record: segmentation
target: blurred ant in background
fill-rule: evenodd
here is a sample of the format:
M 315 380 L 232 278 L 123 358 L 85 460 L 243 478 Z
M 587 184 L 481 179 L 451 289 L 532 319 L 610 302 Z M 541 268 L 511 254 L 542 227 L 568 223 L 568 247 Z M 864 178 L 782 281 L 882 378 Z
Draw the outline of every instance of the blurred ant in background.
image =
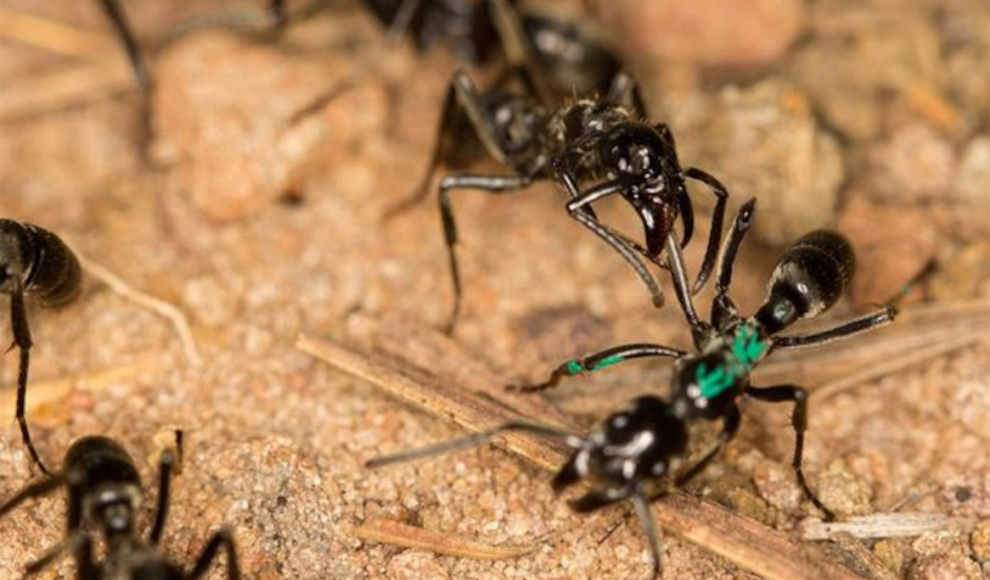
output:
M 228 579 L 238 580 L 240 576 L 234 539 L 228 530 L 217 531 L 211 538 L 190 572 L 186 573 L 177 565 L 165 559 L 158 549 L 168 513 L 172 473 L 177 462 L 181 462 L 182 431 L 176 431 L 175 451 L 165 450 L 159 459 L 159 489 L 153 526 L 146 539 L 138 533 L 135 521 L 143 499 L 141 480 L 133 459 L 121 445 L 106 437 L 90 436 L 79 439 L 69 448 L 61 471 L 28 486 L 0 506 L 0 518 L 28 499 L 45 496 L 60 487 L 65 487 L 68 494 L 68 505 L 66 539 L 26 568 L 25 577 L 36 575 L 69 553 L 74 556 L 79 580 L 197 580 L 204 577 L 222 548 L 227 554 Z M 99 529 L 106 549 L 104 558 L 99 562 L 94 555 L 93 529 Z
M 63 241 L 53 233 L 37 226 L 13 220 L 0 218 L 0 293 L 10 295 L 10 319 L 14 340 L 10 348 L 17 346 L 20 356 L 17 387 L 16 416 L 24 442 L 32 460 L 44 474 L 50 474 L 40 457 L 32 441 L 26 417 L 26 398 L 31 349 L 33 344 L 27 317 L 26 296 L 32 296 L 45 307 L 59 308 L 68 305 L 80 295 L 82 288 L 82 271 L 78 259 Z

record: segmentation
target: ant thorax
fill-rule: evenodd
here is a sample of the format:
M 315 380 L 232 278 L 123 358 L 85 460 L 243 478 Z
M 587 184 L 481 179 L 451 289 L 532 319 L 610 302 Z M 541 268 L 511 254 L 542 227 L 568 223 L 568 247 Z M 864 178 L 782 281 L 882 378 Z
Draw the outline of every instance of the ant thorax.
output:
M 675 377 L 674 393 L 674 410 L 679 417 L 688 418 L 696 416 L 711 417 L 721 416 L 723 407 L 740 395 L 748 382 L 749 375 L 770 351 L 771 344 L 759 326 L 747 321 L 741 321 L 708 337 L 698 355 L 684 358 L 679 362 Z
M 558 111 L 550 117 L 544 132 L 544 145 L 549 158 L 563 156 L 567 168 L 579 179 L 594 179 L 606 176 L 611 170 L 602 163 L 599 147 L 602 138 L 621 124 L 631 122 L 634 116 L 623 107 L 603 101 L 582 99 Z

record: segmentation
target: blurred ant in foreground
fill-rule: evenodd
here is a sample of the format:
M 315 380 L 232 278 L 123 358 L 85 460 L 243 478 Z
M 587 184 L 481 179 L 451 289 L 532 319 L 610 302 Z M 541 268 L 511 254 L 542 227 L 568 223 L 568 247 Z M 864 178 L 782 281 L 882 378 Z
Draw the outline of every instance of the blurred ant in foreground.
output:
M 13 220 L 0 218 L 0 293 L 10 295 L 10 318 L 14 341 L 11 347 L 18 346 L 20 356 L 17 387 L 16 416 L 24 443 L 33 461 L 43 473 L 50 474 L 40 457 L 32 441 L 27 421 L 25 408 L 31 349 L 33 344 L 27 317 L 26 296 L 34 296 L 43 306 L 55 308 L 63 307 L 76 299 L 82 291 L 82 270 L 76 257 L 64 242 L 54 234 L 37 226 Z
M 549 111 L 525 96 L 480 91 L 465 72 L 456 72 L 445 100 L 436 144 L 426 173 L 412 196 L 389 211 L 392 215 L 425 199 L 434 173 L 441 164 L 458 165 L 468 143 L 464 134 L 479 141 L 488 155 L 509 170 L 510 174 L 494 175 L 459 173 L 444 176 L 439 185 L 439 203 L 454 290 L 454 304 L 445 330 L 453 330 L 460 310 L 462 286 L 454 247 L 459 240 L 450 197 L 455 190 L 474 189 L 500 194 L 523 190 L 537 180 L 552 179 L 568 196 L 567 213 L 605 241 L 629 263 L 646 286 L 656 307 L 664 305 L 662 290 L 639 256 L 665 269 L 667 265 L 659 259 L 667 237 L 679 216 L 683 225 L 682 247 L 688 244 L 693 234 L 694 214 L 685 179 L 703 182 L 716 197 L 707 250 L 692 292 L 697 292 L 708 279 L 716 260 L 728 191 L 714 176 L 694 167 L 681 169 L 672 133 L 664 123 L 650 124 L 637 85 L 627 74 L 617 74 L 605 98 L 586 98 Z M 617 194 L 633 207 L 643 224 L 645 242 L 643 246 L 600 222 L 591 204 Z
M 854 273 L 854 254 L 847 241 L 835 232 L 820 230 L 801 237 L 781 256 L 771 276 L 763 303 L 751 317 L 741 318 L 728 294 L 736 252 L 754 216 L 755 200 L 744 204 L 737 214 L 721 255 L 711 321 L 701 321 L 695 311 L 679 245 L 673 235 L 667 235 L 666 248 L 677 297 L 694 334 L 695 354 L 657 344 L 631 344 L 612 348 L 579 360 L 571 360 L 556 369 L 548 382 L 521 390 L 532 391 L 553 387 L 562 377 L 595 370 L 630 359 L 659 356 L 676 359 L 669 398 L 640 396 L 596 425 L 586 437 L 553 427 L 525 421 L 513 421 L 493 430 L 410 451 L 375 458 L 367 463 L 372 468 L 476 446 L 506 432 L 528 432 L 560 439 L 575 450 L 550 483 L 556 493 L 586 479 L 592 490 L 568 503 L 578 513 L 592 512 L 622 500 L 630 500 L 644 528 L 653 559 L 652 578 L 662 574 L 662 551 L 649 504 L 697 476 L 736 433 L 742 418 L 736 402 L 745 395 L 767 402 L 793 403 L 792 425 L 796 436 L 792 466 L 806 497 L 829 518 L 834 517 L 808 487 L 801 466 L 807 415 L 807 390 L 792 383 L 761 388 L 749 384 L 750 373 L 776 349 L 816 345 L 891 323 L 897 311 L 893 304 L 830 329 L 803 335 L 777 335 L 800 319 L 816 317 L 834 305 Z M 686 465 L 690 425 L 699 419 L 723 421 L 716 444 L 691 465 Z
M 25 577 L 34 576 L 68 553 L 74 555 L 79 580 L 195 580 L 205 576 L 222 547 L 227 552 L 228 579 L 238 580 L 240 576 L 233 536 L 226 530 L 217 531 L 207 544 L 191 571 L 187 573 L 161 555 L 157 547 L 163 532 L 169 506 L 170 483 L 175 463 L 181 458 L 181 431 L 176 431 L 176 456 L 168 449 L 160 455 L 158 499 L 154 522 L 146 540 L 136 531 L 135 520 L 143 499 L 140 477 L 132 458 L 120 444 L 106 437 L 90 436 L 78 440 L 69 448 L 61 471 L 27 487 L 0 506 L 0 518 L 28 499 L 44 496 L 63 486 L 67 489 L 68 497 L 67 535 L 64 541 L 27 567 Z M 99 562 L 94 557 L 92 532 L 85 528 L 99 528 L 106 547 L 105 557 Z

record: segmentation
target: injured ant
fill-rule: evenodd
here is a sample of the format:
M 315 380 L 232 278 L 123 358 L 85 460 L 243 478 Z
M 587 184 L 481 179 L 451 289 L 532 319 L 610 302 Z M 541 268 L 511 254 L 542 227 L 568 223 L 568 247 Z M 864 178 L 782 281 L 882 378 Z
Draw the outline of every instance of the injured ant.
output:
M 673 135 L 665 123 L 649 124 L 636 83 L 627 74 L 616 75 L 605 98 L 583 99 L 549 112 L 527 97 L 496 92 L 482 93 L 466 73 L 456 72 L 445 100 L 437 141 L 426 173 L 412 196 L 389 211 L 390 216 L 425 199 L 435 170 L 463 152 L 462 128 L 469 127 L 488 155 L 512 172 L 504 175 L 447 174 L 439 184 L 439 203 L 454 290 L 454 304 L 446 330 L 452 331 L 460 309 L 462 286 L 454 247 L 459 239 L 449 195 L 455 190 L 476 189 L 499 194 L 523 190 L 535 181 L 550 178 L 566 191 L 570 199 L 566 205 L 567 213 L 609 244 L 631 265 L 649 291 L 656 307 L 663 306 L 663 295 L 659 285 L 636 253 L 664 269 L 667 265 L 659 260 L 664 242 L 679 216 L 683 225 L 682 247 L 687 245 L 693 233 L 694 214 L 686 183 L 688 178 L 703 182 L 716 197 L 707 249 L 693 291 L 697 292 L 705 283 L 715 265 L 728 192 L 715 177 L 697 168 L 682 169 L 678 161 Z M 594 202 L 618 193 L 638 214 L 645 230 L 645 247 L 600 222 L 591 207 Z
M 26 312 L 25 296 L 34 296 L 42 305 L 57 308 L 67 305 L 78 297 L 81 292 L 82 270 L 76 257 L 64 242 L 53 233 L 31 224 L 0 218 L 0 293 L 10 295 L 11 310 L 10 317 L 14 340 L 12 346 L 18 346 L 20 356 L 17 389 L 16 418 L 19 424 L 23 440 L 34 463 L 46 474 L 50 474 L 33 445 L 25 414 L 25 405 L 32 340 Z
M 74 554 L 79 580 L 191 580 L 203 578 L 222 547 L 226 550 L 228 562 L 228 578 L 236 580 L 240 577 L 233 536 L 226 530 L 217 531 L 212 537 L 189 573 L 164 558 L 156 549 L 163 532 L 169 505 L 169 492 L 174 463 L 180 459 L 167 449 L 160 455 L 158 499 L 154 522 L 146 540 L 135 529 L 135 520 L 142 501 L 142 488 L 139 474 L 132 458 L 120 444 L 106 437 L 88 436 L 76 441 L 67 452 L 62 471 L 28 486 L 0 506 L 0 518 L 28 499 L 44 496 L 64 485 L 68 494 L 67 534 L 64 541 L 27 567 L 25 577 L 35 575 L 66 554 Z M 106 546 L 105 558 L 97 562 L 93 553 L 94 539 L 91 532 L 83 528 L 99 528 Z M 182 431 L 176 431 L 176 455 L 181 454 Z
M 745 395 L 768 402 L 793 402 L 792 422 L 796 437 L 792 466 L 806 496 L 831 519 L 832 513 L 818 500 L 805 481 L 801 464 L 807 416 L 807 392 L 802 387 L 790 384 L 756 388 L 749 383 L 750 373 L 776 348 L 805 347 L 861 332 L 890 322 L 897 312 L 893 305 L 825 331 L 803 335 L 777 336 L 779 332 L 798 320 L 819 315 L 835 303 L 853 275 L 855 257 L 846 239 L 830 231 L 817 231 L 800 238 L 780 257 L 768 284 L 767 297 L 754 316 L 740 318 L 728 293 L 736 251 L 754 216 L 755 200 L 741 206 L 722 252 L 711 322 L 702 322 L 695 313 L 679 244 L 672 234 L 667 236 L 666 247 L 678 299 L 692 328 L 697 352 L 693 354 L 663 345 L 634 344 L 617 347 L 560 366 L 547 383 L 522 390 L 535 391 L 555 385 L 561 377 L 599 369 L 632 358 L 663 356 L 677 359 L 670 399 L 642 395 L 599 423 L 584 437 L 542 424 L 520 421 L 510 422 L 493 430 L 406 452 L 372 459 L 367 465 L 374 467 L 444 453 L 477 445 L 505 432 L 524 431 L 561 439 L 575 451 L 550 483 L 556 493 L 586 479 L 592 490 L 568 504 L 579 513 L 591 512 L 623 500 L 630 500 L 645 530 L 653 560 L 652 578 L 662 574 L 662 552 L 649 504 L 698 475 L 734 436 L 742 419 L 736 400 Z M 722 420 L 723 427 L 716 444 L 692 465 L 686 465 L 690 424 L 699 419 Z M 672 483 L 662 485 L 659 479 L 672 476 Z

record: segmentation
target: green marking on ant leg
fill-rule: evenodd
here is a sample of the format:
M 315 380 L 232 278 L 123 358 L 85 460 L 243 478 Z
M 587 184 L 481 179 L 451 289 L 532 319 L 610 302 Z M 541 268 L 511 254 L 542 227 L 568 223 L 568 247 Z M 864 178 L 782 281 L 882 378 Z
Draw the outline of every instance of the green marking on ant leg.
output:
M 625 360 L 623 356 L 617 354 L 606 357 L 594 365 L 591 370 L 596 371 L 600 369 Z
M 573 359 L 567 362 L 566 370 L 569 375 L 575 375 L 581 373 L 583 370 L 583 366 L 577 359 Z

